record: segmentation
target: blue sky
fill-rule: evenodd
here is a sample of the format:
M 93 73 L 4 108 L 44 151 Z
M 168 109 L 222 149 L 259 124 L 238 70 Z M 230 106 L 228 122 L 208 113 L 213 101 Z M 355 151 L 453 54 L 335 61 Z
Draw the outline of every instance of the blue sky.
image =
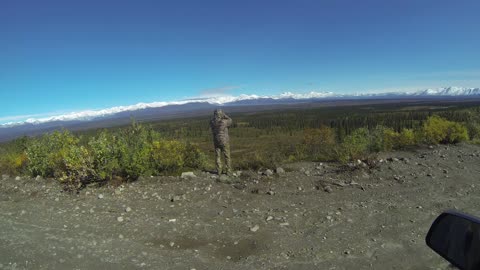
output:
M 480 21 L 478 17 L 480 1 L 407 0 L 351 1 L 334 0 L 290 1 L 264 1 L 258 0 L 226 1 L 96 0 L 69 1 L 63 0 L 1 0 L 0 8 L 0 123 L 26 116 L 104 108 L 141 102 L 166 101 L 211 94 L 277 94 L 284 91 L 301 92 L 314 90 L 347 93 L 353 92 L 413 89 L 446 86 L 480 87 Z

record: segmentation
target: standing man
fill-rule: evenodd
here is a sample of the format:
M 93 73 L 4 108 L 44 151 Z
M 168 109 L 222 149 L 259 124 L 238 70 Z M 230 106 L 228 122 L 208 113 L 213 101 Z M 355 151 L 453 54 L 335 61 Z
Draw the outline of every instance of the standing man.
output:
M 221 109 L 216 109 L 214 112 L 214 117 L 210 122 L 210 126 L 212 130 L 215 150 L 216 165 L 217 173 L 220 175 L 222 172 L 222 168 L 221 155 L 225 157 L 226 173 L 230 175 L 232 173 L 231 168 L 230 150 L 228 130 L 232 123 L 232 119 L 225 114 Z

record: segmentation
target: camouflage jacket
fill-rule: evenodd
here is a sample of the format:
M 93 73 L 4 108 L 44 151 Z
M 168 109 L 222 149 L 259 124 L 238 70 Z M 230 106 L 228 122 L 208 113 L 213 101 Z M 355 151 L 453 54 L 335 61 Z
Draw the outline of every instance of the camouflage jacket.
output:
M 230 127 L 232 123 L 232 119 L 229 117 L 225 115 L 223 118 L 219 119 L 213 118 L 210 122 L 210 126 L 212 130 L 214 142 L 215 146 L 218 146 L 227 145 L 229 142 L 228 127 Z

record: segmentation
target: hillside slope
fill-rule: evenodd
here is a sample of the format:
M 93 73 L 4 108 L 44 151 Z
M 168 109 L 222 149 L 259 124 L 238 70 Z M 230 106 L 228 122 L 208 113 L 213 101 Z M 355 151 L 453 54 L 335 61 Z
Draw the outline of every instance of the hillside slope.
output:
M 264 269 L 446 269 L 448 264 L 425 245 L 424 238 L 431 223 L 443 210 L 454 208 L 480 217 L 480 147 L 472 145 L 440 146 L 403 152 L 382 153 L 377 160 L 378 165 L 370 168 L 362 163 L 354 167 L 343 167 L 338 164 L 300 163 L 284 165 L 286 173 L 269 177 L 255 172 L 244 172 L 229 183 L 216 182 L 215 175 L 204 172 L 195 172 L 197 178 L 163 177 L 143 178 L 136 182 L 116 187 L 89 187 L 74 195 L 62 192 L 61 186 L 52 180 L 34 179 L 16 179 L 5 175 L 0 183 L 0 268 L 7 269 Z

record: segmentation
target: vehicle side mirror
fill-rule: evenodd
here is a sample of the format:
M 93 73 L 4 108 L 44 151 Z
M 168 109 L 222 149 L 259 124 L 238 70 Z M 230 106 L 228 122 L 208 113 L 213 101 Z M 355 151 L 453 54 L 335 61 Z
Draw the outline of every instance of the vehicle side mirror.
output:
M 464 270 L 472 270 L 480 269 L 480 219 L 469 215 L 453 211 L 447 211 L 438 216 L 432 225 L 427 235 L 426 240 L 427 245 L 457 268 Z

